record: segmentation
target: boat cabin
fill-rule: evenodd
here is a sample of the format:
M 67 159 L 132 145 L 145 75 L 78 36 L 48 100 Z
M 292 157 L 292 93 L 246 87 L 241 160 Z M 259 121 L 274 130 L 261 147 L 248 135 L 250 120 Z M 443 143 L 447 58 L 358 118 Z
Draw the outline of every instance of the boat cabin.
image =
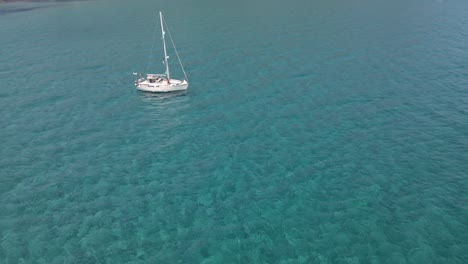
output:
M 164 74 L 147 74 L 147 79 L 149 83 L 152 83 L 161 82 L 166 79 L 166 75 Z

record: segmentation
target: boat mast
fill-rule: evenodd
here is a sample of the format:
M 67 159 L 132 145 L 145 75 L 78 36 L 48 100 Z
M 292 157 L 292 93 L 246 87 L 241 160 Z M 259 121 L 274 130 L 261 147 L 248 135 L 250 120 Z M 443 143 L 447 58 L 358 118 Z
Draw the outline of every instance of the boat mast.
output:
M 167 79 L 170 80 L 169 66 L 168 62 L 168 58 L 166 48 L 165 37 L 165 33 L 163 25 L 163 18 L 161 10 L 159 13 L 160 17 L 161 25 L 161 29 L 163 42 L 164 54 L 164 60 L 166 68 L 166 71 Z

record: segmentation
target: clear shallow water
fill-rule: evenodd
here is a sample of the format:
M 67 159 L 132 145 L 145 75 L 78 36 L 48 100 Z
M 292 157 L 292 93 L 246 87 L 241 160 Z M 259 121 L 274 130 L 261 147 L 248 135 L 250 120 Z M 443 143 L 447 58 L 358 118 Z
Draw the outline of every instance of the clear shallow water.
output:
M 0 5 L 0 182 L 0 263 L 468 263 L 468 256 L 468 21 L 468 4 L 464 1 L 372 1 L 291 1 L 286 4 L 273 1 L 245 1 L 225 3 L 210 2 L 90 1 L 64 3 L 29 3 Z M 145 71 L 150 50 L 156 10 L 163 8 L 192 83 L 187 94 L 168 96 L 145 95 L 134 90 L 132 71 Z M 156 45 L 154 68 L 159 67 L 160 46 Z

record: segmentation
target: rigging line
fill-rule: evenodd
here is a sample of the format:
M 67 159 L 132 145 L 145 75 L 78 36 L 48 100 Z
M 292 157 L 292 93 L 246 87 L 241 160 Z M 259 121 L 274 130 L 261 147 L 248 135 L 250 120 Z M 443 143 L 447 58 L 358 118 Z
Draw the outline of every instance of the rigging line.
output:
M 173 40 L 171 33 L 164 18 L 163 17 L 163 21 L 167 31 L 168 31 L 171 42 L 173 46 L 178 59 L 180 65 L 184 75 L 186 81 L 188 82 L 188 80 L 187 75 L 185 71 L 176 47 Z
M 153 35 L 153 39 L 151 48 L 150 53 L 146 67 L 145 73 L 148 73 L 149 65 L 152 59 L 153 55 L 154 46 L 156 41 L 157 28 L 158 24 L 158 16 L 156 16 L 155 24 L 154 29 Z

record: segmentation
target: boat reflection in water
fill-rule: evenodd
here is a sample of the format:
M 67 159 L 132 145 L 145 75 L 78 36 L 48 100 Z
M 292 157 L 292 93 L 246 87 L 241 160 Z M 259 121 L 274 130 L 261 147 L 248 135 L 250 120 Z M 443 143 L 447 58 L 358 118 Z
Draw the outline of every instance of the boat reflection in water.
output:
M 189 107 L 188 101 L 190 97 L 186 95 L 189 93 L 186 91 L 180 91 L 168 93 L 156 93 L 139 91 L 138 93 L 142 99 L 143 102 L 145 103 L 143 107 L 147 110 L 154 111 L 158 112 L 158 113 L 162 111 L 163 113 L 168 114 L 176 112 L 180 112 Z
M 140 91 L 138 92 L 141 96 L 143 98 L 146 100 L 151 101 L 160 101 L 158 100 L 173 98 L 180 97 L 188 95 L 188 91 L 186 90 L 182 90 L 180 91 L 176 91 L 169 93 L 157 93 Z

